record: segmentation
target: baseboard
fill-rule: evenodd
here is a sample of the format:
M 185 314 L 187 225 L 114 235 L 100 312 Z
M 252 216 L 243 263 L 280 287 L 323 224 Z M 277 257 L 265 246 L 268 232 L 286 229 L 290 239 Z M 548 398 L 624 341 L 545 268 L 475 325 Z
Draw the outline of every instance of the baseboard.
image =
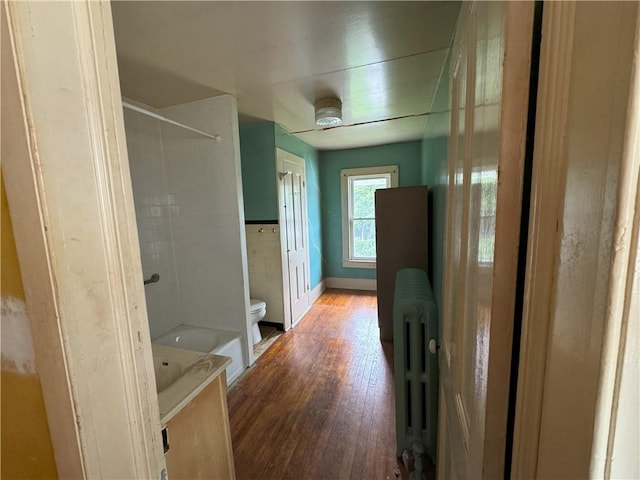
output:
M 273 327 L 277 329 L 277 330 L 284 331 L 284 325 L 281 323 L 274 322 L 268 321 L 262 321 L 262 320 L 258 322 L 260 325 Z
M 292 323 L 291 328 L 295 327 L 304 317 L 310 310 L 312 306 L 312 303 L 309 303 L 309 304 L 305 310 L 298 318 L 298 319 L 293 322 Z
M 377 283 L 375 279 L 365 279 L 349 278 L 327 277 L 324 281 L 327 288 L 334 288 L 358 290 L 362 290 L 377 291 Z
M 326 285 L 325 280 L 322 280 L 316 287 L 309 292 L 309 304 L 312 305 L 315 301 L 322 293 L 326 288 Z

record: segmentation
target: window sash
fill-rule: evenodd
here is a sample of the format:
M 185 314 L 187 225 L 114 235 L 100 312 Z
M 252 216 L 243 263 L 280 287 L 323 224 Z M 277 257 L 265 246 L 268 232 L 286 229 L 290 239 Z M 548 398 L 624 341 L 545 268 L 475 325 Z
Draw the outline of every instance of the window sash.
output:
M 380 188 L 389 188 L 391 184 L 391 173 L 373 173 L 375 174 L 353 175 L 349 175 L 348 180 L 349 190 L 348 188 L 349 236 L 349 261 L 358 262 L 358 261 L 375 262 L 376 258 L 375 251 L 373 256 L 368 256 L 356 255 L 355 227 L 356 221 L 373 221 L 374 227 L 374 245 L 375 243 L 375 211 L 373 217 L 354 217 L 355 205 L 355 184 L 360 180 L 384 180 L 384 185 Z
M 363 180 L 382 180 L 378 185 L 373 181 L 374 189 L 398 187 L 398 167 L 394 165 L 359 168 L 341 170 L 342 224 L 342 266 L 348 268 L 376 268 L 375 245 L 375 212 L 374 201 L 374 197 L 364 204 L 356 203 L 356 190 L 372 183 L 366 182 L 358 183 Z M 372 240 L 374 249 L 371 253 Z M 373 253 L 373 256 L 363 255 Z

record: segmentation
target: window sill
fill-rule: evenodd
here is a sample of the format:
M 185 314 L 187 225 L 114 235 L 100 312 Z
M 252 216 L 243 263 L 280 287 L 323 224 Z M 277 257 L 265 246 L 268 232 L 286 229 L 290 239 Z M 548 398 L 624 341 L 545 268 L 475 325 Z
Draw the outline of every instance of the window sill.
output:
M 375 269 L 376 267 L 376 262 L 374 261 L 365 261 L 347 260 L 343 260 L 342 265 L 345 268 L 354 268 Z

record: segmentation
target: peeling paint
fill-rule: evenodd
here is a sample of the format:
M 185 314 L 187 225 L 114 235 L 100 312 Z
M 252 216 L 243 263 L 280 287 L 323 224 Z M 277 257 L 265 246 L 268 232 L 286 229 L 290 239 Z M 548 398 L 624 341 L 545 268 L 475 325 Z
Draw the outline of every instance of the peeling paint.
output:
M 2 370 L 10 370 L 22 374 L 35 374 L 35 355 L 25 302 L 14 297 L 8 296 L 2 296 L 0 313 L 1 317 L 1 346 Z

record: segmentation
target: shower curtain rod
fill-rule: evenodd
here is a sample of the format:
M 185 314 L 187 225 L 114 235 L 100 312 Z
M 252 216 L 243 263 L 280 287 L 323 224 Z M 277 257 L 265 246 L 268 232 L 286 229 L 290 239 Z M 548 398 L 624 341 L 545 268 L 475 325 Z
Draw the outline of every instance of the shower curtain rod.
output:
M 185 129 L 199 134 L 212 139 L 219 143 L 221 139 L 219 135 L 213 135 L 202 131 L 171 119 L 156 113 L 135 105 L 129 103 L 123 100 L 122 103 L 123 107 L 165 122 Z

